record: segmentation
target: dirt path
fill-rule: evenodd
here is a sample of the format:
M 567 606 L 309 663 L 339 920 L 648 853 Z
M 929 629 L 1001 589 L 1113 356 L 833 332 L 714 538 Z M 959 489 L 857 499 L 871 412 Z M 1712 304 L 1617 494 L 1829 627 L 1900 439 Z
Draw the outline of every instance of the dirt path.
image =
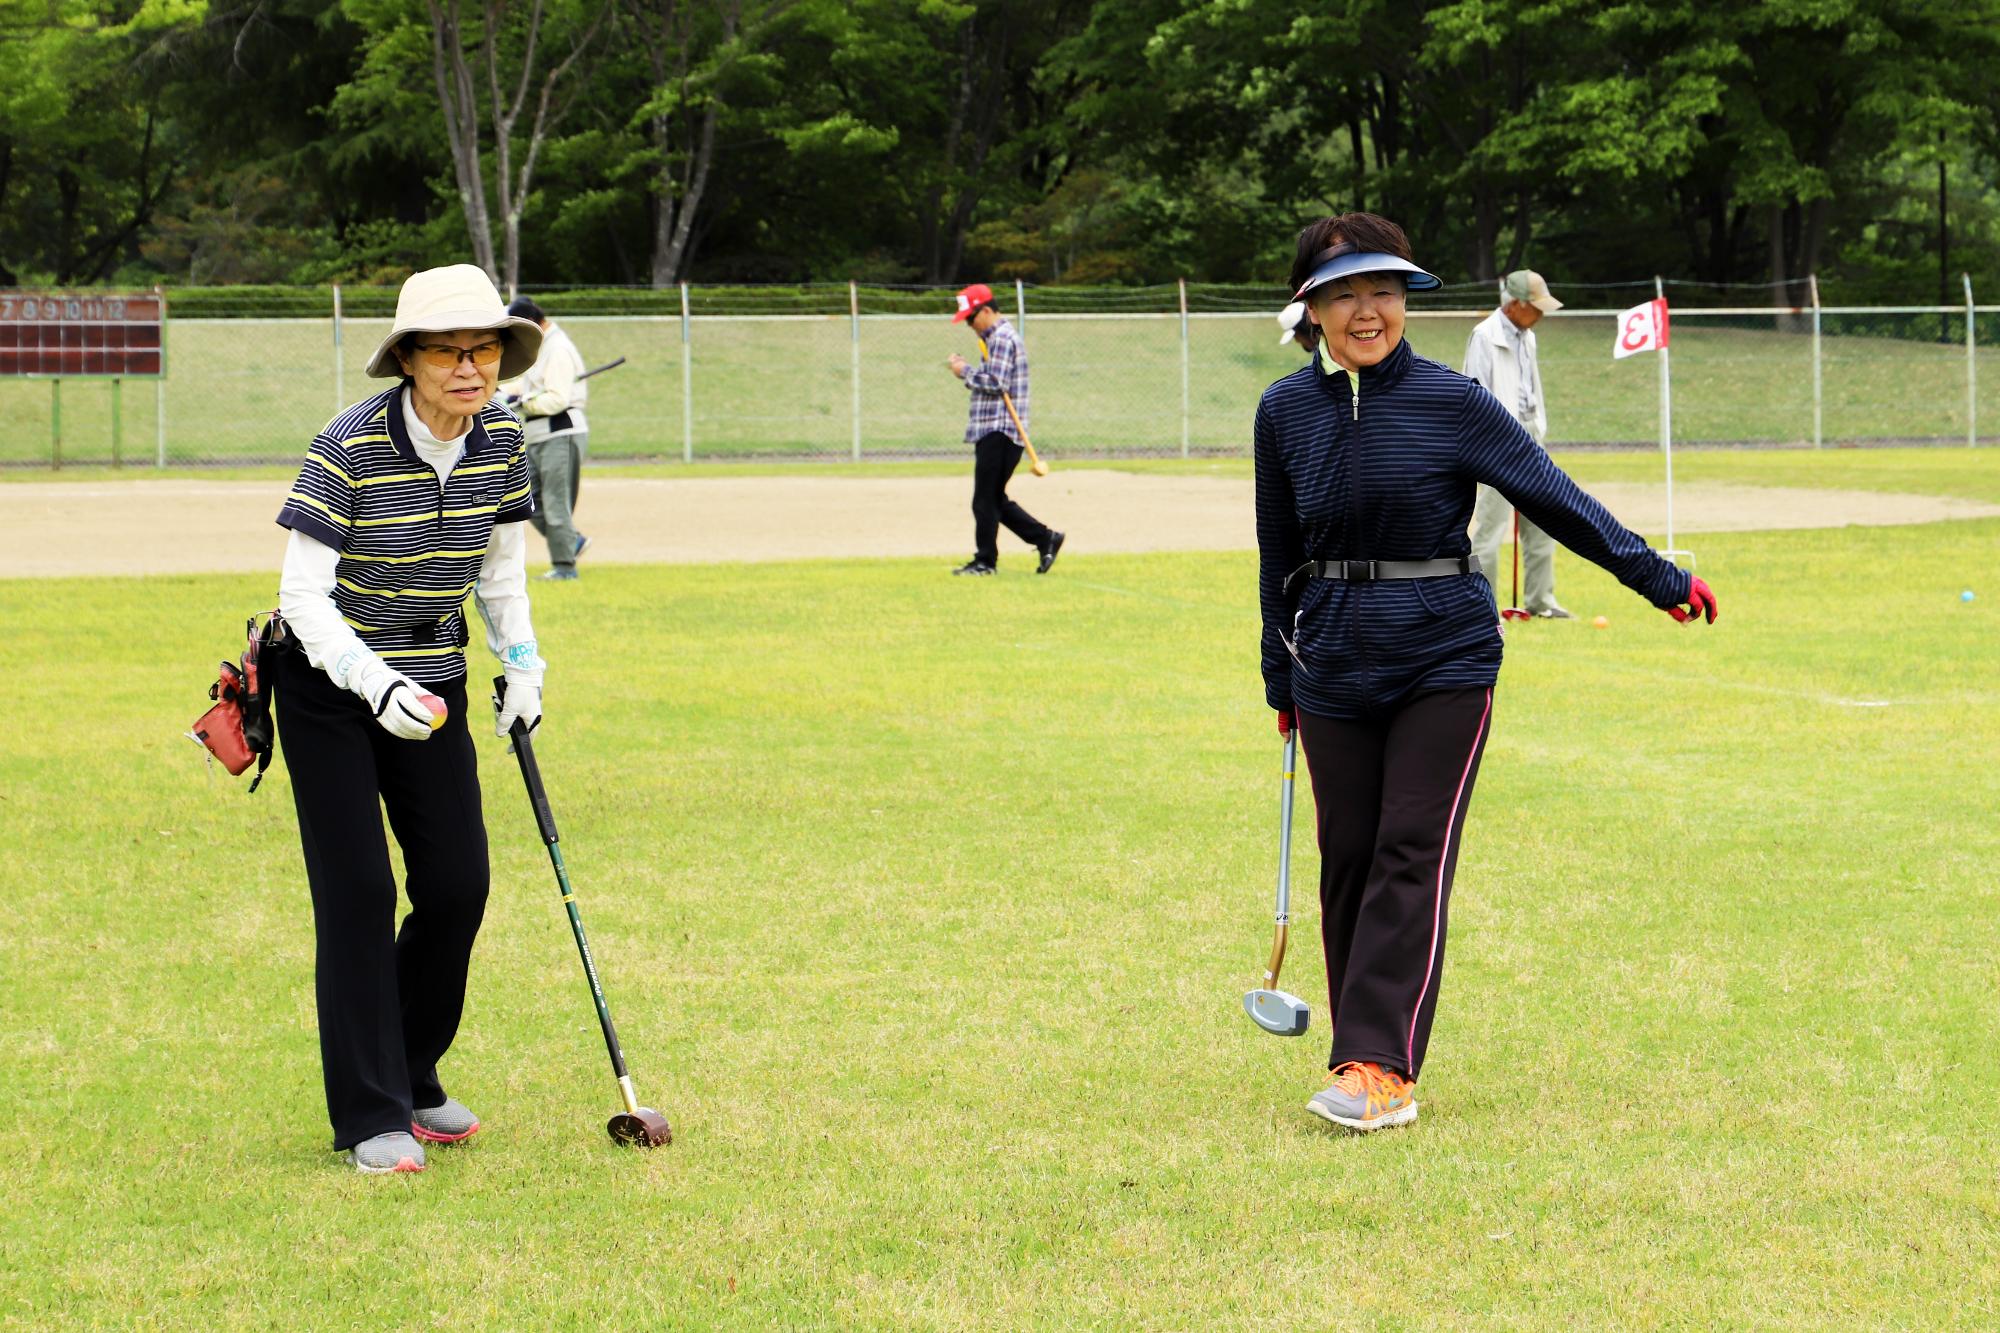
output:
M 593 543 L 586 563 L 691 563 L 911 556 L 963 559 L 971 553 L 970 477 L 858 478 L 803 476 L 679 479 L 586 478 L 578 514 Z M 0 577 L 276 571 L 285 537 L 272 521 L 287 486 L 273 482 L 173 480 L 0 485 Z M 1254 545 L 1251 484 L 1247 480 L 1137 474 L 1080 467 L 1041 479 L 1019 476 L 1009 491 L 1038 517 L 1072 534 L 1065 553 L 1248 549 Z M 1677 533 L 1911 524 L 2000 516 L 2000 506 L 1962 499 L 1863 491 L 1757 487 L 1695 482 L 1675 490 Z M 1665 489 L 1657 484 L 1605 483 L 1591 489 L 1624 523 L 1656 538 L 1664 529 Z M 1002 562 L 1021 559 L 1026 548 L 1002 532 Z

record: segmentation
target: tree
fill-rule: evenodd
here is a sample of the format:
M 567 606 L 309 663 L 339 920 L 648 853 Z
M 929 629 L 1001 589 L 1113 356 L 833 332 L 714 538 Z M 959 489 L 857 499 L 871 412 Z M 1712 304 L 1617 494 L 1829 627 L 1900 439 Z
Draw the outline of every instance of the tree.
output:
M 580 61 L 611 13 L 610 1 L 563 12 L 564 49 L 537 81 L 537 64 L 546 35 L 547 0 L 530 0 L 526 13 L 506 0 L 484 0 L 474 37 L 467 36 L 460 0 L 425 0 L 431 31 L 434 77 L 451 153 L 456 183 L 476 262 L 511 294 L 518 286 L 520 266 L 520 223 L 530 196 L 535 170 L 551 127 L 562 119 L 572 99 Z M 480 94 L 467 52 L 468 41 L 475 41 L 483 74 L 494 164 L 494 180 L 502 226 L 501 263 L 496 267 L 483 161 Z M 517 126 L 532 106 L 517 169 L 515 163 Z
M 14 282 L 16 264 L 63 284 L 100 282 L 137 249 L 192 149 L 161 110 L 163 91 L 174 73 L 167 58 L 175 37 L 196 25 L 201 7 L 179 0 L 144 0 L 136 9 L 99 0 L 57 7 L 9 0 L 0 7 L 0 220 L 0 280 Z

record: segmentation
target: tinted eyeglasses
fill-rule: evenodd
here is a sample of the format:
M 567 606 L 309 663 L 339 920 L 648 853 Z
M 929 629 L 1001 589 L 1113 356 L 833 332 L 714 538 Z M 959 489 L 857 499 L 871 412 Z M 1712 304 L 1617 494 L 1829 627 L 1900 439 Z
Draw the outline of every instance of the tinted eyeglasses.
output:
M 443 343 L 413 345 L 413 352 L 426 363 L 435 367 L 451 369 L 456 367 L 461 359 L 470 359 L 473 365 L 480 367 L 492 366 L 502 357 L 503 343 L 494 339 L 469 348 Z

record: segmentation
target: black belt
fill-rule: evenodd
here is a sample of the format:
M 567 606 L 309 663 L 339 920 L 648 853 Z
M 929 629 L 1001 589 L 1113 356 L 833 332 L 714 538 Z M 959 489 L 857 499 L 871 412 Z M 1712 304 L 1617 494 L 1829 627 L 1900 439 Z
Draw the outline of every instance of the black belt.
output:
M 1341 560 L 1309 561 L 1290 573 L 1284 582 L 1287 594 L 1294 583 L 1302 577 L 1312 579 L 1333 579 L 1358 582 L 1437 578 L 1459 576 L 1481 572 L 1477 557 L 1469 555 L 1455 558 L 1424 560 Z

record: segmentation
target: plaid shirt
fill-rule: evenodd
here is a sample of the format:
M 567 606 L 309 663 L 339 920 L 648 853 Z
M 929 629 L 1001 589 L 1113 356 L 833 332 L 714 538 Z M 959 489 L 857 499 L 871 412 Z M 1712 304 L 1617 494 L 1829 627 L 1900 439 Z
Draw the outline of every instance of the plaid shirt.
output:
M 1009 322 L 999 318 L 986 334 L 988 359 L 968 369 L 963 381 L 970 392 L 969 417 L 964 441 L 972 444 L 992 433 L 1005 434 L 1020 446 L 1029 418 L 1029 388 L 1027 359 L 1019 337 Z M 1021 422 L 1018 428 L 1009 414 L 1003 392 L 1010 397 Z

